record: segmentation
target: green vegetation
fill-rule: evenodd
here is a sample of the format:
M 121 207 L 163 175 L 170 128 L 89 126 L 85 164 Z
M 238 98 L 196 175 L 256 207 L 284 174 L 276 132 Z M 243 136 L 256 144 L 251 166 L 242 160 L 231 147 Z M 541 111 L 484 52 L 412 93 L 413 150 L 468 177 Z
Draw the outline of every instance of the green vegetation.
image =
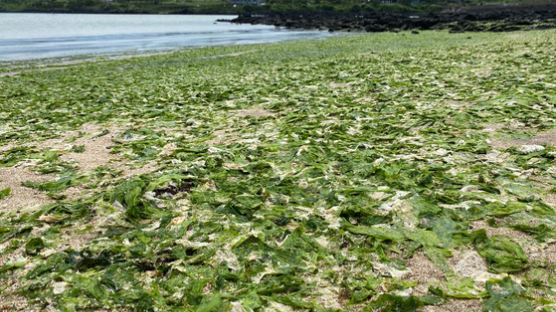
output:
M 0 11 L 9 12 L 34 11 L 35 12 L 77 12 L 106 13 L 146 13 L 169 14 L 187 14 L 210 13 L 228 14 L 240 12 L 241 8 L 234 7 L 229 0 L 117 0 L 113 1 L 93 0 L 27 0 L 23 1 L 15 0 L 0 0 Z
M 6 198 L 10 195 L 11 191 L 11 189 L 9 188 L 5 188 L 7 189 L 0 190 L 0 200 Z
M 435 304 L 441 312 L 481 304 L 485 311 L 553 311 L 556 302 L 555 249 L 556 131 L 556 30 L 534 32 L 451 34 L 446 32 L 392 33 L 347 36 L 315 41 L 196 49 L 165 55 L 73 65 L 48 71 L 34 70 L 0 78 L 0 173 L 2 178 L 26 177 L 20 184 L 0 185 L 13 191 L 0 202 L 0 297 L 9 308 L 12 302 L 67 311 L 110 309 L 145 311 L 412 311 Z M 17 197 L 28 191 L 43 202 L 29 206 Z
M 423 0 L 419 1 L 407 0 L 393 1 L 393 3 L 383 3 L 379 0 L 364 1 L 360 0 L 307 0 L 303 1 L 295 0 L 273 0 L 261 1 L 262 5 L 258 6 L 246 5 L 233 5 L 230 0 L 115 0 L 111 1 L 97 0 L 0 0 L 0 12 L 83 12 L 98 13 L 145 13 L 168 14 L 234 14 L 244 12 L 278 12 L 301 11 L 308 12 L 312 11 L 325 12 L 352 12 L 375 11 L 399 12 L 412 11 L 426 12 L 440 10 L 448 6 L 479 5 L 486 2 L 479 0 L 465 0 L 461 2 L 442 0 Z M 528 3 L 543 2 L 543 0 L 489 0 L 488 4 L 499 3 Z
M 249 9 L 254 10 L 279 12 L 296 11 L 339 12 L 352 13 L 369 11 L 376 12 L 425 12 L 438 11 L 446 8 L 455 7 L 489 4 L 510 3 L 539 3 L 544 0 L 496 0 L 492 1 L 470 0 L 457 1 L 443 0 L 421 0 L 417 1 L 411 0 L 397 0 L 393 1 L 371 0 L 343 0 L 339 1 L 335 0 L 307 0 L 303 1 L 287 0 L 268 0 L 265 6 Z

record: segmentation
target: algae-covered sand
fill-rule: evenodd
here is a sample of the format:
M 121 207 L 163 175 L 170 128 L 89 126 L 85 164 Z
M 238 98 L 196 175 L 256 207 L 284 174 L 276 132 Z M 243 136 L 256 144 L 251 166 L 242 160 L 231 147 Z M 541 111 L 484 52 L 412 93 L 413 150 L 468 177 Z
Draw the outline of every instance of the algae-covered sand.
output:
M 25 71 L 0 77 L 0 310 L 133 311 L 555 311 L 556 296 L 556 107 L 556 30 L 526 32 L 455 34 L 440 32 L 356 35 L 324 40 L 261 45 L 196 49 L 165 55 L 74 64 L 47 71 L 25 64 Z

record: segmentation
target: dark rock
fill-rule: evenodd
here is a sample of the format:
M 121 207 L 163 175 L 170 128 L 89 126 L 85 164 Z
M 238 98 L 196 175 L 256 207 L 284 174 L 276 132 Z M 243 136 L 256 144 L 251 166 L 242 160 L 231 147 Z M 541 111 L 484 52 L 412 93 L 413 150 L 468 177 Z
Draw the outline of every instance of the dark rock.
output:
M 230 22 L 237 23 L 264 24 L 299 29 L 327 29 L 331 32 L 339 30 L 364 30 L 368 32 L 375 32 L 401 30 L 414 30 L 447 29 L 451 32 L 478 31 L 503 31 L 556 28 L 556 3 L 548 3 L 546 4 L 501 5 L 490 5 L 460 8 L 456 11 L 446 11 L 424 15 L 418 15 L 414 13 L 370 12 L 360 13 L 316 12 L 294 12 L 290 13 L 280 12 L 269 12 L 265 14 L 252 15 L 248 14 L 240 16 Z

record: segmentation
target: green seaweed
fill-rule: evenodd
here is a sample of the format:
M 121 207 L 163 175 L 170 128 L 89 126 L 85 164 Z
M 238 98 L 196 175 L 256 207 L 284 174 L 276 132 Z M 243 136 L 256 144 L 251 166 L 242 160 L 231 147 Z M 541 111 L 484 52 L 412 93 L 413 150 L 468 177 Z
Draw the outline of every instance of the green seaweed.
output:
M 0 190 L 0 200 L 2 200 L 8 197 L 11 193 L 11 188 L 7 187 L 9 188 L 7 188 Z
M 0 296 L 21 295 L 32 305 L 64 311 L 98 310 L 177 311 L 374 311 L 417 311 L 430 304 L 442 309 L 454 299 L 483 299 L 485 311 L 549 309 L 556 284 L 553 265 L 544 254 L 529 256 L 527 252 L 543 248 L 553 240 L 556 215 L 551 197 L 554 187 L 554 148 L 549 143 L 523 149 L 532 140 L 541 140 L 556 127 L 553 54 L 556 36 L 554 30 L 509 33 L 449 34 L 445 32 L 358 34 L 314 41 L 285 42 L 277 44 L 201 48 L 150 57 L 82 63 L 47 71 L 30 71 L 15 77 L 0 77 L 0 172 L 30 170 L 38 175 L 19 185 L 0 185 L 19 192 L 9 195 L 9 208 L 0 210 L 0 243 L 8 261 L 0 266 Z M 508 280 L 489 280 L 486 285 L 459 262 L 462 255 L 486 260 L 488 272 L 507 274 Z M 96 169 L 66 160 L 93 152 L 99 142 L 110 141 L 110 159 L 95 159 Z M 11 199 L 26 191 L 49 203 L 29 207 Z M 46 148 L 54 138 L 65 143 Z M 85 151 L 79 144 L 91 139 Z M 509 238 L 496 233 L 517 233 Z
M 487 238 L 483 230 L 483 233 L 475 238 L 475 246 L 480 255 L 487 261 L 489 271 L 495 273 L 518 272 L 527 268 L 529 261 L 521 246 L 506 236 L 497 235 Z
M 510 276 L 498 281 L 491 281 L 487 282 L 486 287 L 490 297 L 486 302 L 483 311 L 488 312 L 500 312 L 521 311 L 526 312 L 535 310 L 533 305 L 524 296 L 524 291 L 523 287 L 511 280 Z

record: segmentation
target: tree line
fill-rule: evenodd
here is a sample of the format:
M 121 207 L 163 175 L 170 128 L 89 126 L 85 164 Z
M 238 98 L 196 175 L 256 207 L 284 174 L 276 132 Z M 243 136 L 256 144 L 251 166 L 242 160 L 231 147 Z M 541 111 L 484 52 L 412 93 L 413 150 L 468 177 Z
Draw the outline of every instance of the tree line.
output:
M 469 5 L 477 5 L 486 2 L 490 3 L 511 2 L 533 2 L 538 0 L 407 0 L 261 0 L 259 5 L 241 5 L 233 4 L 231 0 L 0 0 L 0 11 L 7 12 L 58 12 L 123 13 L 191 14 L 208 13 L 219 13 L 224 14 L 278 12 L 307 11 L 334 12 L 392 11 L 431 11 L 440 10 L 448 6 Z

